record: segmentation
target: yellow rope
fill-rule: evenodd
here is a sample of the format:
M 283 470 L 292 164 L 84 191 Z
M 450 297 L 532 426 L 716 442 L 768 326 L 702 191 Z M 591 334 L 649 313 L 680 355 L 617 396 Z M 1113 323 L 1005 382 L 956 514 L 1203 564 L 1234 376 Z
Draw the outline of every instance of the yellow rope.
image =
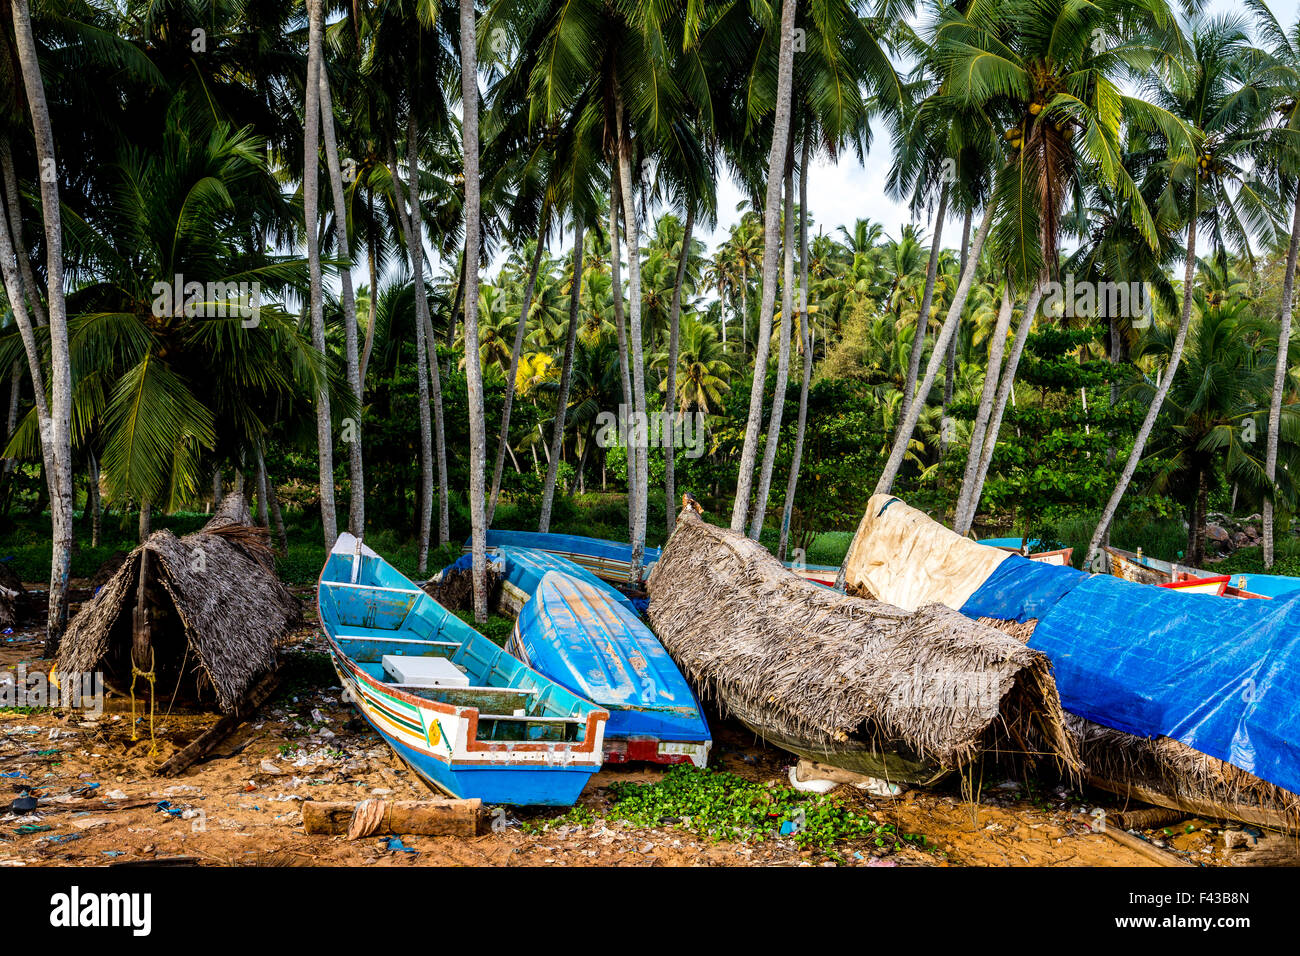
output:
M 131 701 L 132 727 L 132 741 L 139 740 L 136 722 L 134 689 L 137 676 L 145 678 L 149 685 L 150 693 L 150 715 L 149 719 L 150 739 L 150 748 L 149 755 L 153 757 L 158 755 L 154 730 L 155 694 L 156 677 L 155 672 L 155 659 L 154 650 L 151 645 L 150 650 L 151 659 L 149 672 L 141 671 L 132 661 L 132 679 L 129 692 Z

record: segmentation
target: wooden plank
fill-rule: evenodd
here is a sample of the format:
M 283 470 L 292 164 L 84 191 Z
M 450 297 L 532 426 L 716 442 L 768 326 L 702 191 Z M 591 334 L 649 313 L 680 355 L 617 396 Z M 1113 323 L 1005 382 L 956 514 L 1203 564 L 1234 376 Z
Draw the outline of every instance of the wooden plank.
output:
M 1236 820 L 1265 828 L 1288 832 L 1297 832 L 1296 821 L 1289 819 L 1279 810 L 1241 804 L 1228 804 L 1182 795 L 1167 793 L 1138 784 L 1112 780 L 1089 773 L 1087 780 L 1089 784 L 1117 795 L 1162 807 L 1184 811 L 1186 815 L 1216 820 Z
M 1189 867 L 1193 865 L 1176 855 L 1112 825 L 1106 825 L 1100 832 L 1114 841 L 1162 866 L 1173 867 Z M 1092 819 L 1081 815 L 1078 819 L 1091 827 Z
M 485 817 L 480 799 L 437 799 L 422 801 L 395 801 L 371 800 L 355 803 L 344 801 L 309 801 L 302 804 L 302 819 L 305 832 L 309 834 L 347 834 L 354 839 L 366 836 L 389 833 L 440 836 L 477 836 L 485 830 Z M 354 818 L 360 825 L 353 827 Z
M 179 752 L 166 761 L 158 770 L 158 774 L 165 777 L 178 775 L 215 747 L 268 700 L 278 687 L 283 675 L 283 667 L 278 667 L 266 675 L 247 692 L 232 712 L 221 717 L 215 725 Z

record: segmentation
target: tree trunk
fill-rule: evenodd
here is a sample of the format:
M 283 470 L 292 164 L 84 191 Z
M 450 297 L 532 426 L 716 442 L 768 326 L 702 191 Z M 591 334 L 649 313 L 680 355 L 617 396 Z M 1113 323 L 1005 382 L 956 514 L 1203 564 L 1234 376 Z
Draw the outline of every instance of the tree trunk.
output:
M 937 267 L 941 246 L 941 237 L 946 216 L 949 187 L 947 182 L 943 183 L 940 194 L 922 301 L 917 319 L 916 329 L 909 359 L 909 370 L 903 398 L 903 412 L 904 416 L 914 399 L 916 385 L 937 275 Z
M 303 199 L 310 283 L 310 309 L 313 346 L 322 356 L 322 382 L 317 396 L 316 411 L 321 516 L 326 550 L 332 549 L 337 536 L 330 399 L 325 368 L 328 364 L 323 311 L 323 296 L 318 227 L 318 159 L 321 111 L 319 90 L 322 53 L 323 17 L 322 0 L 306 0 L 309 19 L 308 69 L 304 126 L 304 168 Z
M 12 0 L 17 52 L 35 135 L 46 247 L 51 364 L 51 391 L 48 432 L 43 428 L 43 446 L 49 444 L 47 475 L 52 519 L 52 555 L 45 654 L 52 657 L 66 628 L 68 615 L 68 584 L 73 543 L 73 487 L 71 453 L 71 406 L 72 382 L 64 288 L 61 213 L 53 132 L 31 26 L 28 0 Z
M 152 510 L 151 503 L 146 501 L 141 504 L 138 517 L 138 542 L 143 543 L 151 533 L 152 528 L 151 524 Z
M 265 465 L 263 450 L 260 443 L 257 448 L 256 477 L 258 500 L 257 518 L 260 526 L 269 529 L 268 480 Z
M 680 322 L 682 289 L 689 260 L 695 217 L 695 207 L 693 201 L 688 200 L 683 235 L 682 248 L 677 267 L 670 310 L 670 322 L 668 364 L 665 401 L 665 422 L 670 431 L 669 439 L 664 446 L 665 466 L 666 525 L 668 535 L 672 534 L 678 509 L 676 505 L 675 472 L 675 453 L 677 437 L 676 389 L 677 383 L 677 369 L 680 341 Z
M 274 523 L 277 537 L 279 541 L 281 554 L 287 554 L 288 550 L 287 535 L 273 477 L 268 472 L 266 480 L 271 518 Z
M 552 507 L 558 476 L 558 468 L 562 456 L 567 408 L 572 378 L 572 369 L 578 328 L 580 320 L 581 284 L 584 248 L 584 228 L 581 219 L 576 219 L 574 225 L 573 278 L 570 285 L 569 308 L 569 321 L 566 337 L 564 354 L 549 454 L 549 463 L 543 490 L 538 531 L 542 533 L 549 532 Z
M 793 53 L 793 40 L 796 0 L 783 0 L 778 58 L 778 77 L 772 142 L 769 156 L 764 225 L 765 240 L 762 264 L 763 299 L 761 304 L 759 332 L 747 420 L 731 521 L 732 531 L 743 532 L 749 508 L 761 423 L 766 371 L 775 301 L 782 179 L 791 132 Z
M 632 391 L 629 355 L 621 277 L 621 259 L 619 231 L 621 194 L 618 162 L 613 161 L 611 175 L 613 179 L 609 213 L 609 230 L 611 250 L 611 295 L 613 299 L 620 368 L 620 373 L 624 414 L 621 419 L 632 410 Z M 634 509 L 636 472 L 635 458 L 630 449 L 625 449 L 629 539 L 630 543 L 634 534 Z
M 953 334 L 945 358 L 945 382 L 941 421 L 940 460 L 946 458 L 949 441 L 948 410 L 951 405 L 954 392 L 959 334 Z M 960 272 L 964 273 L 967 262 L 971 235 L 972 213 L 968 208 L 964 215 L 960 259 Z
M 469 406 L 470 462 L 469 502 L 471 515 L 474 612 L 476 622 L 487 622 L 486 563 L 486 504 L 485 495 L 486 429 L 478 321 L 478 291 L 481 248 L 480 227 L 479 132 L 478 128 L 479 94 L 476 58 L 476 18 L 473 0 L 460 0 L 460 42 L 463 115 L 462 136 L 464 159 L 465 198 L 465 349 Z M 580 285 L 581 273 L 574 280 Z
M 757 542 L 761 537 L 776 454 L 778 450 L 787 388 L 790 356 L 791 332 L 794 320 L 793 291 L 794 280 L 793 241 L 793 161 L 787 163 L 785 174 L 784 231 L 782 242 L 782 309 L 783 315 L 778 354 L 778 362 L 768 432 L 757 487 L 749 537 Z
M 991 419 L 983 435 L 983 445 L 973 486 L 968 497 L 964 525 L 957 533 L 966 534 L 976 515 L 984 484 L 996 446 L 1001 424 L 1008 399 L 1014 408 L 1014 383 L 1019 362 L 1036 316 L 1046 278 L 1045 272 L 1035 286 L 1026 303 L 1012 348 L 1001 376 Z
M 102 522 L 102 499 L 100 491 L 100 466 L 93 452 L 88 459 L 89 497 L 87 505 L 91 512 L 92 519 L 91 526 L 91 548 L 99 547 L 101 542 Z
M 1194 192 L 1192 216 L 1188 226 L 1188 233 L 1182 307 L 1179 328 L 1172 348 L 1170 360 L 1134 442 L 1128 459 L 1089 544 L 1084 563 L 1085 569 L 1091 569 L 1097 556 L 1101 540 L 1113 521 L 1119 505 L 1142 457 L 1146 444 L 1167 394 L 1173 382 L 1183 351 L 1190 321 L 1196 262 L 1195 254 L 1197 225 L 1196 197 Z
M 365 381 L 373 346 L 379 295 L 377 267 L 377 254 L 374 230 L 374 212 L 373 189 L 367 188 L 367 200 L 371 223 L 367 237 L 369 283 L 370 287 L 370 313 L 360 365 L 360 379 L 364 393 Z
M 546 213 L 544 209 L 535 252 L 530 267 L 528 280 L 524 290 L 520 317 L 512 347 L 511 362 L 504 391 L 501 427 L 493 472 L 491 493 L 487 511 L 487 526 L 491 526 L 498 500 L 506 452 L 509 446 L 509 428 L 518 372 L 532 299 L 535 292 L 541 262 L 545 247 L 544 239 Z
M 628 258 L 628 329 L 633 407 L 632 412 L 642 423 L 646 423 L 645 374 L 643 355 L 642 312 L 638 225 L 633 191 L 631 141 L 620 91 L 615 89 L 615 104 L 620 192 Z M 631 542 L 632 548 L 630 574 L 633 581 L 638 580 L 645 546 L 648 480 L 648 450 L 644 441 L 631 440 L 629 444 L 629 455 L 635 455 L 635 495 L 631 497 L 633 512 Z
M 7 444 L 14 436 L 18 420 L 18 414 L 21 396 L 22 376 L 22 363 L 16 358 L 11 365 L 11 369 L 8 411 L 6 419 L 6 427 L 5 440 Z M 5 457 L 3 467 L 3 472 L 6 476 L 13 471 L 16 465 L 16 459 L 9 457 Z M 0 218 L 0 228 L 3 228 L 2 216 Z
M 1278 337 L 1277 357 L 1268 418 L 1265 469 L 1268 486 L 1265 490 L 1263 508 L 1263 551 L 1265 570 L 1271 569 L 1275 559 L 1274 503 L 1280 422 L 1281 404 L 1285 390 L 1297 257 L 1297 252 L 1300 247 L 1300 189 L 1298 189 L 1293 219 L 1293 224 L 1286 262 Z
M 220 505 L 224 495 L 224 486 L 222 469 L 216 465 L 213 470 L 213 481 L 212 485 L 213 499 L 212 509 L 215 514 Z
M 810 140 L 806 135 L 803 143 L 799 183 L 800 187 L 799 239 L 800 255 L 800 327 L 803 369 L 796 432 L 783 509 L 777 555 L 778 560 L 784 561 L 786 557 L 793 506 L 801 462 L 806 426 L 808 400 L 813 367 L 813 356 L 810 326 L 811 305 L 809 296 L 808 277 L 809 268 L 807 234 L 807 183 L 810 166 Z
M 954 530 L 963 535 L 968 531 L 974 508 L 969 506 L 975 486 L 987 428 L 1000 379 L 1003 356 L 1013 311 L 1014 295 L 1010 277 L 1004 279 L 1002 300 L 989 348 L 984 382 L 976 418 L 972 425 L 966 465 L 954 515 Z
M 22 216 L 19 198 L 18 182 L 9 141 L 6 137 L 0 137 L 0 186 L 2 186 L 12 231 L 13 246 L 23 289 L 36 325 L 43 328 L 48 322 L 22 232 Z
M 918 389 L 917 395 L 928 395 L 948 347 L 956 331 L 970 290 L 982 247 L 991 227 L 995 205 L 991 201 L 985 212 L 984 218 L 972 244 L 971 253 L 929 361 L 924 379 Z M 875 494 L 888 493 L 900 467 L 924 402 L 916 401 L 909 409 L 895 439 L 890 456 L 874 491 Z
M 364 536 L 365 483 L 364 478 L 361 413 L 362 387 L 355 294 L 353 289 L 351 255 L 347 232 L 347 212 L 328 75 L 322 58 L 318 65 L 320 107 L 327 169 L 331 185 L 335 223 L 335 248 L 338 258 L 345 263 L 339 270 L 345 334 L 345 355 L 347 379 L 357 405 L 349 446 L 350 497 L 348 526 L 351 533 L 358 537 Z

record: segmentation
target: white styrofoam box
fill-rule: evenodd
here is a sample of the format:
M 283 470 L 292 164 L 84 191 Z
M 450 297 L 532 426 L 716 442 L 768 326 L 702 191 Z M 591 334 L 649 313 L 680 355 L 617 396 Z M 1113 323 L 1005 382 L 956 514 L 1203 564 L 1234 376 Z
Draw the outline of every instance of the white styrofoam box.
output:
M 417 656 L 383 655 L 381 661 L 383 669 L 396 683 L 432 687 L 469 687 L 469 678 L 448 658 L 435 656 L 425 657 Z

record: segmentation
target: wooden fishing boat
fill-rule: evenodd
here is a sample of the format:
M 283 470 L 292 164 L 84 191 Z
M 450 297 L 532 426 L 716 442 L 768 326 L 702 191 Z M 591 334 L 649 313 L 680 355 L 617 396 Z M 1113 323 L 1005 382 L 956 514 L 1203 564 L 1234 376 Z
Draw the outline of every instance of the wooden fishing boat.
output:
M 609 586 L 557 570 L 544 570 L 522 608 L 507 648 L 518 658 L 565 687 L 605 708 L 610 714 L 604 735 L 604 755 L 607 762 L 645 761 L 668 764 L 689 762 L 706 767 L 712 739 L 698 700 L 660 642 L 630 606 L 611 593 Z
M 1033 561 L 1048 564 L 1063 566 L 1072 566 L 1073 547 L 1047 551 L 1026 552 L 1023 547 L 1007 544 L 991 543 L 995 541 L 1006 541 L 1015 539 L 982 539 L 978 543 L 987 544 L 1000 550 L 1022 555 Z
M 603 580 L 618 584 L 641 585 L 651 566 L 660 558 L 660 549 L 648 547 L 644 549 L 640 576 L 634 581 L 631 572 L 632 545 L 623 543 L 577 535 L 520 531 L 488 530 L 487 535 L 487 547 L 490 552 L 502 546 L 510 546 L 545 552 L 562 557 L 589 571 Z M 466 553 L 471 549 L 468 539 L 462 548 Z
M 626 595 L 612 584 L 602 580 L 590 571 L 568 559 L 545 551 L 504 545 L 496 548 L 493 554 L 502 561 L 503 577 L 497 599 L 499 610 L 517 617 L 523 607 L 537 591 L 544 576 L 549 572 L 560 572 L 589 585 L 600 591 L 609 599 L 621 605 L 634 616 L 638 616 L 637 609 Z
M 786 562 L 785 566 L 796 575 L 806 580 L 829 587 L 834 587 L 839 570 L 838 566 L 810 565 L 798 562 Z
M 1280 594 L 1300 587 L 1300 580 L 1291 588 L 1286 582 L 1293 580 L 1281 576 L 1259 575 L 1218 575 L 1213 572 L 1150 557 L 1142 554 L 1108 546 L 1103 548 L 1110 560 L 1111 574 L 1128 581 L 1158 586 L 1176 585 L 1175 589 L 1189 593 L 1214 593 L 1219 596 L 1242 599 L 1269 599 L 1275 595 L 1255 589 L 1261 585 Z M 1224 587 L 1220 590 L 1216 587 L 1221 578 Z
M 429 785 L 458 797 L 478 797 L 487 803 L 571 805 L 600 764 L 608 712 L 533 670 L 450 613 L 354 536 L 341 534 L 322 571 L 318 587 L 319 617 L 335 666 L 347 696 L 402 759 Z
M 1201 578 L 1193 577 L 1188 577 L 1178 581 L 1168 582 L 1156 585 L 1161 588 L 1175 591 L 1184 594 L 1207 594 L 1220 597 L 1224 596 L 1231 578 L 1228 574 Z

